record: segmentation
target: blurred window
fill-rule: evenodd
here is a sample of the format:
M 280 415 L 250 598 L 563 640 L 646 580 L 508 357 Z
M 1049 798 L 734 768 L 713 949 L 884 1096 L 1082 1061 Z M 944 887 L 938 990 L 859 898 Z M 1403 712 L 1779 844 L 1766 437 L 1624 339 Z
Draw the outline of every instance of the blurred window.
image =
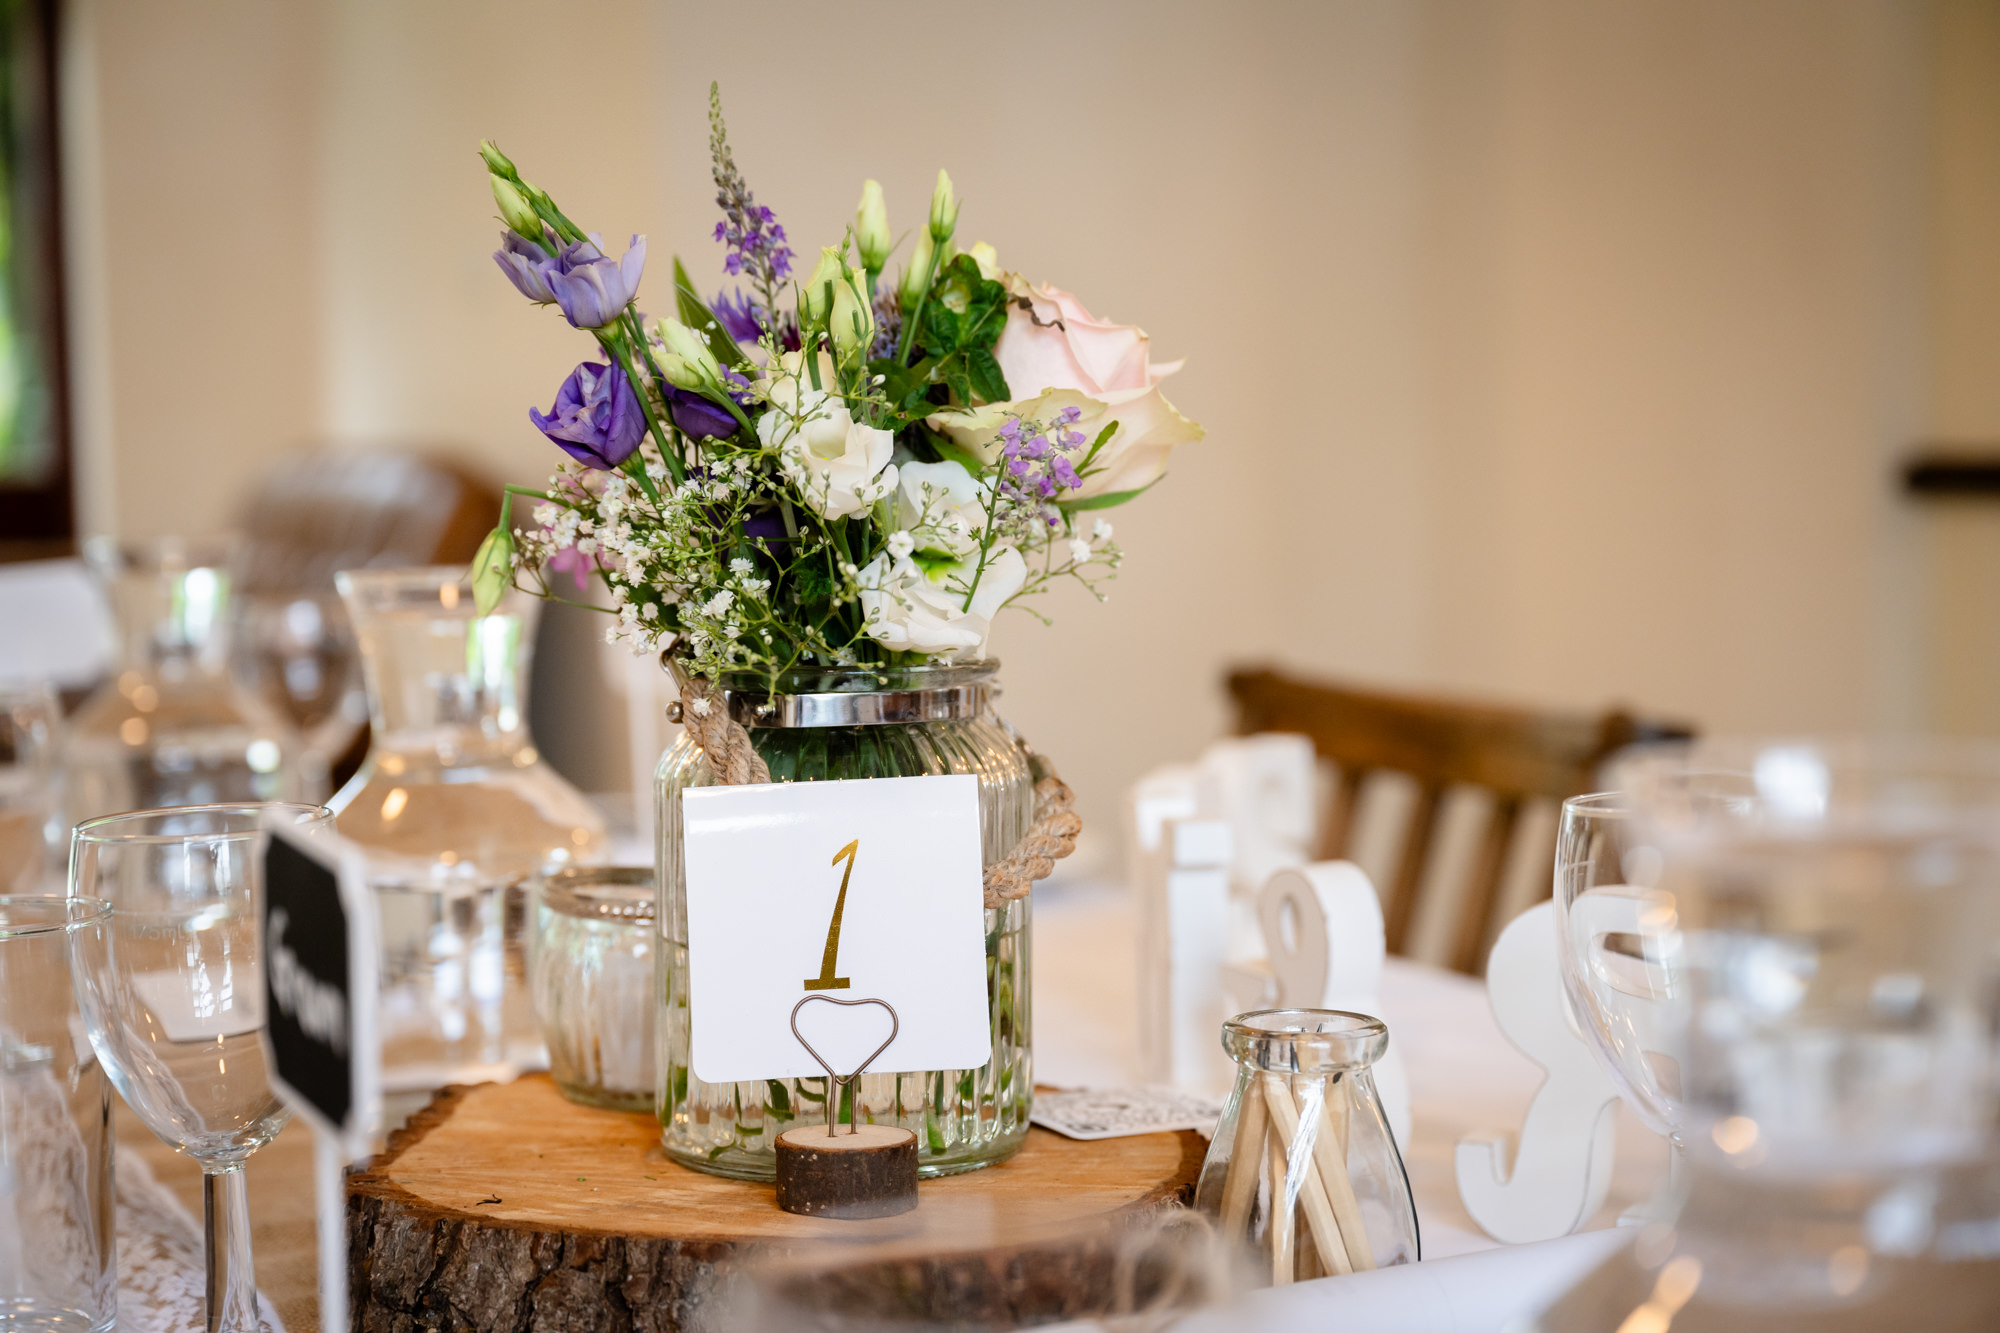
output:
M 0 0 L 0 213 L 0 559 L 60 554 L 73 548 L 75 531 L 69 420 L 65 373 L 54 44 L 57 0 Z

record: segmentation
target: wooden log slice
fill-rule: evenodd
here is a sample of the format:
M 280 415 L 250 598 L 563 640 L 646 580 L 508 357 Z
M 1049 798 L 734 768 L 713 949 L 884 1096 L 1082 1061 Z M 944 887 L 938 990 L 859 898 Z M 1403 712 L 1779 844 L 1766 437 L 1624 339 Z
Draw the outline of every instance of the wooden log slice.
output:
M 776 1138 L 776 1202 L 781 1209 L 796 1214 L 855 1220 L 891 1216 L 915 1209 L 918 1202 L 917 1140 L 913 1131 L 895 1126 L 870 1124 L 838 1127 L 839 1133 L 817 1124 L 787 1130 Z
M 1079 1317 L 1107 1308 L 1120 1237 L 1131 1225 L 1190 1201 L 1206 1144 L 1189 1131 L 1078 1143 L 1036 1128 L 1013 1159 L 985 1170 L 922 1182 L 915 1211 L 873 1220 L 834 1220 L 782 1212 L 771 1185 L 735 1181 L 686 1170 L 663 1157 L 653 1117 L 587 1108 L 564 1100 L 545 1075 L 445 1090 L 348 1183 L 352 1327 L 365 1333 L 558 1330 L 651 1333 L 711 1327 L 731 1275 L 755 1259 L 807 1268 L 837 1259 L 837 1282 L 850 1305 L 919 1303 L 926 1317 L 1005 1326 Z

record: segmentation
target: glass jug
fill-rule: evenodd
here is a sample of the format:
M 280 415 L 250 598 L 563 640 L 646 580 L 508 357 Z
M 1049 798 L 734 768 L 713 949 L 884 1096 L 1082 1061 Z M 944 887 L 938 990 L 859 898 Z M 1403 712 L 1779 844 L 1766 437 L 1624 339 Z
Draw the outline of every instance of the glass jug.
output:
M 230 577 L 226 546 L 198 546 L 170 538 L 143 544 L 91 543 L 91 565 L 104 583 L 120 629 L 120 670 L 84 703 L 71 721 L 65 751 L 67 824 L 110 813 L 174 806 L 299 798 L 298 739 L 292 728 L 257 695 L 236 683 L 229 672 Z
M 523 986 L 508 984 L 503 920 L 508 890 L 538 871 L 597 858 L 605 835 L 602 817 L 588 801 L 541 759 L 527 731 L 526 706 L 532 641 L 539 603 L 513 592 L 492 615 L 480 617 L 462 567 L 344 571 L 335 577 L 359 638 L 372 727 L 370 751 L 357 773 L 331 801 L 342 836 L 363 846 L 382 931 L 381 1007 L 386 1089 L 404 1091 L 513 1075 L 523 1060 L 540 1058 L 535 1022 Z
M 1272 1285 L 1412 1262 L 1420 1257 L 1416 1211 L 1402 1160 L 1381 1109 L 1369 1068 L 1388 1050 L 1388 1028 L 1374 1017 L 1332 1010 L 1282 1009 L 1241 1014 L 1223 1025 L 1222 1044 L 1237 1064 L 1237 1076 L 1197 1182 L 1196 1207 L 1257 1253 Z

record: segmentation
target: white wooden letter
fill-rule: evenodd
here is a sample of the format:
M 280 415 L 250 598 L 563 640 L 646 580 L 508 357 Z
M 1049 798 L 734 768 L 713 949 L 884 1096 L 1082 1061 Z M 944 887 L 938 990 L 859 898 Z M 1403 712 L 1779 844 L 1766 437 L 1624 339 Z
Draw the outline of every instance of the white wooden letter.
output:
M 1570 1020 L 1562 981 L 1552 902 L 1543 902 L 1520 915 L 1503 930 L 1488 959 L 1488 999 L 1502 1032 L 1519 1051 L 1547 1072 L 1529 1107 L 1510 1158 L 1510 1135 L 1483 1135 L 1462 1139 L 1455 1149 L 1455 1172 L 1461 1199 L 1473 1219 L 1488 1235 L 1504 1243 L 1525 1243 L 1567 1235 L 1580 1228 L 1603 1203 L 1608 1189 L 1615 1146 L 1617 1089 Z
M 1273 986 L 1272 1001 L 1276 1006 L 1339 1009 L 1385 1019 L 1378 999 L 1385 954 L 1384 926 L 1378 896 L 1367 875 L 1351 862 L 1324 862 L 1281 870 L 1271 876 L 1259 897 L 1259 912 Z M 1411 1115 L 1408 1086 L 1391 1023 L 1389 1049 L 1371 1071 L 1386 1117 L 1400 1147 L 1410 1144 Z M 1237 971 L 1229 974 L 1241 986 Z

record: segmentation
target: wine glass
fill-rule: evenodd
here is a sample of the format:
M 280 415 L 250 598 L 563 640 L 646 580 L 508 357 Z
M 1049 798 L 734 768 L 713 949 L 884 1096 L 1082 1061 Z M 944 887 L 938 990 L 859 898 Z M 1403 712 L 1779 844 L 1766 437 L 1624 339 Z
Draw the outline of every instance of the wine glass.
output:
M 283 1129 L 291 1114 L 272 1088 L 261 1034 L 265 1024 L 261 934 L 257 923 L 264 850 L 271 827 L 286 826 L 306 838 L 332 837 L 332 815 L 322 807 L 273 803 L 182 807 L 104 816 L 78 825 L 72 836 L 70 894 L 107 901 L 111 913 L 73 936 L 75 982 L 83 1023 L 99 1060 L 127 1104 L 163 1140 L 200 1162 L 204 1175 L 208 1330 L 253 1333 L 259 1326 L 244 1170 L 246 1159 Z
M 1625 756 L 1613 770 L 1633 828 L 1615 864 L 1635 882 L 1662 948 L 1622 948 L 1630 962 L 1659 962 L 1667 1000 L 1655 1041 L 1673 1054 L 1673 1082 L 1654 1076 L 1668 1124 L 1678 1132 L 1685 1196 L 1670 1226 L 1655 1228 L 1548 1311 L 1536 1328 L 1597 1330 L 1619 1325 L 1613 1302 L 1631 1301 L 1626 1327 L 1682 1328 L 1990 1330 L 2000 1322 L 2000 937 L 2000 746 L 1988 741 L 1716 741 Z M 1571 917 L 1592 891 L 1568 892 Z
M 1574 1017 L 1629 1106 L 1647 1127 L 1675 1141 L 1679 1131 L 1680 1070 L 1673 1051 L 1683 1019 L 1679 1005 L 1685 993 L 1676 983 L 1680 944 L 1673 899 L 1660 891 L 1661 854 L 1643 838 L 1624 793 L 1608 792 L 1570 798 L 1562 805 L 1555 866 L 1555 908 L 1563 982 Z

